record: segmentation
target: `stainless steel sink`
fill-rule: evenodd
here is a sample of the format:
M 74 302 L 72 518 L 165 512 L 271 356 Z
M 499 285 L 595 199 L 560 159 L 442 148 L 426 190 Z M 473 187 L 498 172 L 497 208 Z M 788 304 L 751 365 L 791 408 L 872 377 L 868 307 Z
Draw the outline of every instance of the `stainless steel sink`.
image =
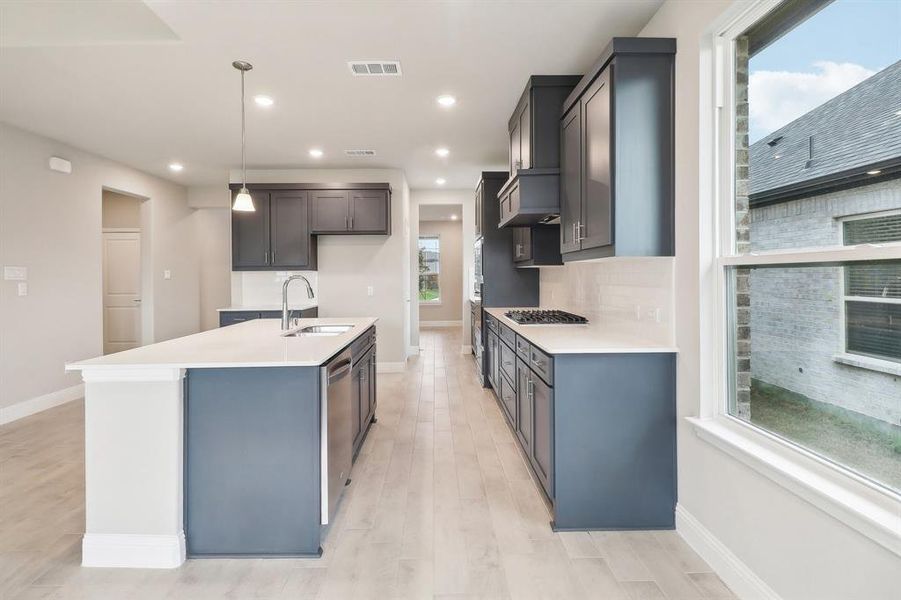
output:
M 285 337 L 307 337 L 336 336 L 348 331 L 354 327 L 353 325 L 335 324 L 329 324 L 327 325 L 316 325 L 308 326 L 282 334 Z

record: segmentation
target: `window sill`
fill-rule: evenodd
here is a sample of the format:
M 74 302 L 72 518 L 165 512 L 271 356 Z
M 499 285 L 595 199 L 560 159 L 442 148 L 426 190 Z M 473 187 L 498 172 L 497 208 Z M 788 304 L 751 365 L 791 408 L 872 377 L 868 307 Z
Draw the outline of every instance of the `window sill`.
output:
M 884 373 L 892 375 L 901 376 L 901 363 L 879 359 L 872 357 L 847 353 L 840 353 L 833 356 L 835 362 L 855 367 Z
M 778 484 L 897 555 L 901 555 L 901 496 L 870 482 L 786 441 L 731 417 L 722 416 L 713 418 L 687 418 L 697 436 Z
M 419 304 L 421 306 L 441 306 L 443 302 L 439 301 L 420 301 Z

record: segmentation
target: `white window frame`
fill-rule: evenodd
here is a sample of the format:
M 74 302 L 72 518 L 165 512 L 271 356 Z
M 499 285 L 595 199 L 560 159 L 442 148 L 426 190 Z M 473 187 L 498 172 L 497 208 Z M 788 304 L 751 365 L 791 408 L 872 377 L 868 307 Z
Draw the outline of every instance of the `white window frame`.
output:
M 419 240 L 426 238 L 438 240 L 439 248 L 439 271 L 438 275 L 439 287 L 439 297 L 435 300 L 423 300 L 419 299 L 419 306 L 441 306 L 443 297 L 442 292 L 443 287 L 441 282 L 442 278 L 441 260 L 442 252 L 442 243 L 440 234 L 419 234 L 417 238 L 417 251 L 419 248 Z M 420 274 L 417 274 L 417 299 L 419 295 L 419 280 Z
M 700 347 L 701 386 L 698 416 L 687 418 L 698 436 L 901 557 L 901 495 L 787 440 L 728 414 L 731 351 L 727 323 L 727 268 L 732 267 L 769 265 L 800 266 L 864 260 L 901 259 L 901 243 L 778 250 L 735 255 L 734 196 L 735 116 L 734 79 L 734 39 L 780 4 L 780 0 L 757 0 L 733 4 L 701 39 L 700 68 L 700 186 L 700 314 L 713 316 L 702 321 Z

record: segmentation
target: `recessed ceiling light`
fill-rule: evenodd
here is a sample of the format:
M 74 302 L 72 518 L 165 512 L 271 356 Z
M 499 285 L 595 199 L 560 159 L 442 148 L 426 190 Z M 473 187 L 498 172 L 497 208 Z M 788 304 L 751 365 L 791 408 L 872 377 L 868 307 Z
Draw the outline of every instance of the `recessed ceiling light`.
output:
M 446 179 L 442 178 L 437 178 L 435 181 L 436 184 L 440 186 L 444 185 L 446 183 Z
M 438 97 L 437 99 L 437 103 L 444 107 L 450 107 L 456 104 L 456 98 L 453 96 L 445 94 Z
M 253 97 L 255 102 L 258 106 L 265 107 L 270 107 L 274 104 L 274 100 L 270 97 L 265 95 L 257 95 Z
M 899 110 L 895 112 L 895 115 L 900 116 L 901 116 L 901 110 Z
M 775 159 L 777 159 L 781 158 L 782 155 L 780 154 L 776 154 L 772 157 Z
M 309 150 L 309 155 L 314 158 L 321 158 L 324 154 L 323 150 L 316 148 L 314 148 Z
M 874 170 L 867 171 L 867 174 L 870 175 L 879 175 L 882 171 L 878 169 L 874 169 Z
M 458 218 L 459 217 L 455 214 L 452 214 L 451 216 L 451 220 L 457 220 Z
M 181 172 L 184 168 L 182 164 L 173 162 L 168 165 L 169 169 L 174 172 Z
M 450 154 L 448 153 L 450 152 L 448 148 L 440 147 L 435 150 L 435 154 L 439 156 L 440 157 L 446 157 Z

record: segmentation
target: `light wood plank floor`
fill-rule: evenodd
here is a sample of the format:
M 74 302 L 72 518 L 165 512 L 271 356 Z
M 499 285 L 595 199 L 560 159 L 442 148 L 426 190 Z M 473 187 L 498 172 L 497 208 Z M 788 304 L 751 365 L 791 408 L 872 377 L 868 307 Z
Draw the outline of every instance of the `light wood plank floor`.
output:
M 403 374 L 379 374 L 379 414 L 353 471 L 353 480 L 324 543 L 324 556 L 317 560 L 191 560 L 178 570 L 86 569 L 80 567 L 80 540 L 84 527 L 83 402 L 74 402 L 0 428 L 0 598 L 204 599 L 231 598 L 389 599 L 472 598 L 723 599 L 734 597 L 722 582 L 675 532 L 593 532 L 553 533 L 548 526 L 550 516 L 492 396 L 477 385 L 472 357 L 460 354 L 460 329 L 423 329 L 420 354 Z

